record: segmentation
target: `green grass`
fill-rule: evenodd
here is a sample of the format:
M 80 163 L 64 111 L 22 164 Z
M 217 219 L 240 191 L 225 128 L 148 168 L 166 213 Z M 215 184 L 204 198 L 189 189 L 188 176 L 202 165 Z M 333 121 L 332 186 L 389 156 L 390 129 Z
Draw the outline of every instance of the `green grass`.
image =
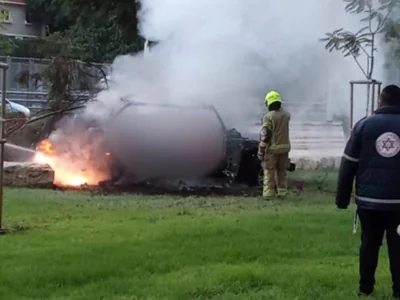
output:
M 176 198 L 165 196 L 121 196 L 93 197 L 86 193 L 33 190 L 7 190 L 4 210 L 6 228 L 15 231 L 0 238 L 0 300 L 34 299 L 71 300 L 80 299 L 84 300 L 161 299 L 278 299 L 354 299 L 358 278 L 358 256 L 359 236 L 351 235 L 354 206 L 347 211 L 338 212 L 333 205 L 333 195 L 310 190 L 316 183 L 309 178 L 306 192 L 292 196 L 281 202 L 266 202 L 259 198 Z M 378 271 L 377 299 L 383 299 L 390 294 L 390 278 L 385 249 Z M 329 175 L 327 184 L 333 186 L 334 175 Z

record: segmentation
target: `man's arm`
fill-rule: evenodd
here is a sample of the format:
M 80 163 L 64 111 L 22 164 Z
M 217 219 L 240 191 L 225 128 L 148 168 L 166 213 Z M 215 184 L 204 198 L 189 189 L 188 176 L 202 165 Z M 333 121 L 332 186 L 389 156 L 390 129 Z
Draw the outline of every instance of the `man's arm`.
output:
M 270 115 L 269 113 L 264 116 L 260 134 L 260 140 L 258 150 L 258 158 L 259 160 L 263 160 L 268 146 L 270 143 L 273 133 L 273 123 L 271 113 Z
M 354 179 L 357 171 L 360 157 L 361 147 L 362 132 L 366 119 L 362 119 L 355 125 L 352 131 L 349 139 L 347 143 L 343 154 L 339 171 L 338 183 L 336 195 L 336 204 L 338 208 L 345 209 L 347 208 L 350 202 Z

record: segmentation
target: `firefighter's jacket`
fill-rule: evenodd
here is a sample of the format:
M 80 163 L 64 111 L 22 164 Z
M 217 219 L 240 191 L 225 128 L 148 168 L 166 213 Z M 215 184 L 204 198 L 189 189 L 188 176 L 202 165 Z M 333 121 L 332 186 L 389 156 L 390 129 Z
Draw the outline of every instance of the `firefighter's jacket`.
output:
M 285 153 L 289 152 L 291 147 L 290 143 L 289 130 L 290 113 L 282 108 L 276 111 L 270 111 L 263 117 L 263 121 L 260 135 L 260 139 L 258 155 L 260 159 L 267 154 L 274 154 Z
M 400 107 L 390 106 L 377 109 L 372 116 L 360 120 L 354 127 L 345 148 L 340 168 L 336 198 L 336 205 L 340 208 L 345 208 L 349 205 L 352 192 L 354 177 L 355 179 L 355 198 L 357 206 L 364 209 L 387 211 L 395 210 L 400 212 L 400 177 L 399 173 L 400 167 Z

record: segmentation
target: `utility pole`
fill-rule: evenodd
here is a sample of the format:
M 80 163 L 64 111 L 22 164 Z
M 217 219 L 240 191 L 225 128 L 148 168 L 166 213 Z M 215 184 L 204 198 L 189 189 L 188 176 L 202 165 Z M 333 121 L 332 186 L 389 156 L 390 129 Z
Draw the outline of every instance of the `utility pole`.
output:
M 6 83 L 8 67 L 8 64 L 0 62 L 0 68 L 2 71 L 2 97 L 1 102 L 0 125 L 0 234 L 5 234 L 5 230 L 3 226 L 3 195 L 4 195 L 3 191 L 4 159 L 4 145 L 6 141 L 4 136 L 5 130 L 5 126 L 6 104 Z

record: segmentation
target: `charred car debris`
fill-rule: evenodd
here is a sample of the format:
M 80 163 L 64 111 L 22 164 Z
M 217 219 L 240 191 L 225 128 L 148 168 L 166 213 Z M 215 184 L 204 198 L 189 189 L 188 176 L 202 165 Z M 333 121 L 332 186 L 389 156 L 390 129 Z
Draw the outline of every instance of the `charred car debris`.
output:
M 233 128 L 227 129 L 220 115 L 213 106 L 206 105 L 202 106 L 184 106 L 172 104 L 154 104 L 134 102 L 125 100 L 123 107 L 114 113 L 112 119 L 117 119 L 122 112 L 129 108 L 141 106 L 145 107 L 154 105 L 160 108 L 175 108 L 182 109 L 189 108 L 202 110 L 206 110 L 215 115 L 223 129 L 224 135 L 223 145 L 224 151 L 223 157 L 216 168 L 195 182 L 192 180 L 174 180 L 173 185 L 185 186 L 184 189 L 189 189 L 193 187 L 205 186 L 225 188 L 235 185 L 243 185 L 256 188 L 262 186 L 263 180 L 263 171 L 260 162 L 257 157 L 258 146 L 259 142 L 257 140 L 245 137 L 237 130 Z M 110 154 L 109 166 L 111 175 L 111 179 L 103 182 L 99 185 L 116 185 L 121 186 L 134 185 L 171 185 L 171 180 L 166 180 L 162 178 L 151 178 L 144 181 L 134 181 L 135 174 L 127 172 L 123 162 L 119 161 L 116 155 L 113 155 L 113 148 L 106 142 L 102 151 Z M 96 121 L 85 120 L 84 123 L 88 124 L 89 131 L 102 134 L 103 129 L 96 127 Z M 296 165 L 289 160 L 287 170 L 290 172 L 294 172 Z M 73 116 L 78 119 L 81 113 L 78 113 Z

